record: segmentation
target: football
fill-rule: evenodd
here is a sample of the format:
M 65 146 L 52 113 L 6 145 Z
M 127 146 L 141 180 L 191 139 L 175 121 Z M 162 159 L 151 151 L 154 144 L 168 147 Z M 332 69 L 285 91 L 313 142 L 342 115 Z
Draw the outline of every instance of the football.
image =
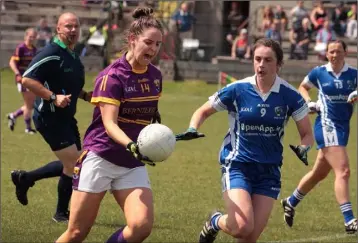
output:
M 137 140 L 139 151 L 142 155 L 146 156 L 154 162 L 160 162 L 164 161 L 171 155 L 174 150 L 176 142 L 175 136 L 172 130 L 166 126 L 161 124 L 150 124 L 143 129 L 140 133 Z

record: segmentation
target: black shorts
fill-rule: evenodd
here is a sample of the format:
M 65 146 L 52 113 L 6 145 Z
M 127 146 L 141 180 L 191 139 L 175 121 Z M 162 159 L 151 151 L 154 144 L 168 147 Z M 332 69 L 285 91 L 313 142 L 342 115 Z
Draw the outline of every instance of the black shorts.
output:
M 36 128 L 45 140 L 49 145 L 53 151 L 57 151 L 68 147 L 75 144 L 79 152 L 81 149 L 81 140 L 79 131 L 77 125 L 77 120 L 74 118 L 60 119 L 56 117 L 51 116 L 51 117 L 38 116 L 34 115 L 33 120 Z

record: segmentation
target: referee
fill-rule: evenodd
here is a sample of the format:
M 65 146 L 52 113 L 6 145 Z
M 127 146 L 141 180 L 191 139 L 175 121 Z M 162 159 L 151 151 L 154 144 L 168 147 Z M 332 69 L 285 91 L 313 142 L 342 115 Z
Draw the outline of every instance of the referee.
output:
M 27 194 L 28 189 L 34 185 L 35 181 L 46 178 L 60 176 L 58 187 L 58 200 L 57 209 L 55 214 L 53 220 L 57 222 L 67 222 L 69 217 L 68 207 L 72 192 L 72 181 L 73 167 L 81 152 L 81 144 L 80 137 L 75 116 L 78 97 L 89 102 L 91 97 L 91 92 L 87 93 L 83 89 L 85 81 L 84 68 L 79 58 L 73 51 L 73 49 L 78 40 L 80 28 L 79 20 L 75 14 L 71 13 L 64 13 L 59 18 L 56 29 L 57 33 L 52 42 L 34 57 L 27 70 L 23 75 L 22 82 L 23 86 L 31 91 L 37 96 L 35 102 L 33 120 L 36 128 L 59 160 L 51 162 L 43 167 L 32 171 L 27 172 L 22 170 L 16 170 L 11 172 L 12 180 L 16 187 L 16 195 L 21 204 L 28 205 Z

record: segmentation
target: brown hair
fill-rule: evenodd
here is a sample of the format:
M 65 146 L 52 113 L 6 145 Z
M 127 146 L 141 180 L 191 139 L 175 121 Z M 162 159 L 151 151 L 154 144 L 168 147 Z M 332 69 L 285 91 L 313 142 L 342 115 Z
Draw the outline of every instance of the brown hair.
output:
M 134 19 L 126 33 L 125 43 L 127 48 L 124 49 L 129 49 L 128 39 L 131 34 L 135 35 L 136 36 L 140 35 L 145 29 L 150 28 L 155 28 L 159 30 L 163 33 L 163 27 L 160 21 L 156 19 L 153 15 L 154 12 L 152 8 L 146 7 L 138 7 L 133 11 L 132 16 Z
M 330 44 L 341 44 L 345 52 L 347 51 L 347 44 L 342 40 L 332 40 L 328 42 L 327 46 L 327 50 L 328 52 L 328 48 Z
M 253 53 L 255 53 L 255 51 L 258 47 L 262 46 L 269 47 L 274 51 L 276 56 L 277 62 L 278 65 L 281 66 L 283 65 L 283 51 L 280 44 L 278 42 L 268 38 L 262 38 L 258 40 L 257 40 L 253 48 Z

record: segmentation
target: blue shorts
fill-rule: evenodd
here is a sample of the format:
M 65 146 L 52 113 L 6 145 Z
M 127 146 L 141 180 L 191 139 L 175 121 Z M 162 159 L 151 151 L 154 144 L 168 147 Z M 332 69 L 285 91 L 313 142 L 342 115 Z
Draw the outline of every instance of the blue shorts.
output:
M 338 123 L 332 122 L 327 122 L 323 123 L 320 116 L 318 116 L 315 121 L 314 130 L 314 134 L 317 145 L 317 149 L 320 149 L 325 147 L 336 146 L 346 146 L 348 142 L 350 129 L 349 122 L 342 122 Z
M 278 198 L 280 193 L 281 187 L 281 176 L 280 165 L 269 164 L 253 163 L 237 163 L 228 167 L 222 166 L 222 187 L 223 192 L 233 189 L 242 189 L 246 191 L 251 195 L 256 194 L 262 195 L 276 199 Z
M 33 119 L 36 128 L 51 148 L 52 151 L 57 151 L 68 147 L 75 144 L 79 152 L 81 149 L 81 140 L 79 131 L 77 126 L 77 122 L 75 118 L 61 119 L 57 117 L 47 117 L 39 116 L 34 114 Z

